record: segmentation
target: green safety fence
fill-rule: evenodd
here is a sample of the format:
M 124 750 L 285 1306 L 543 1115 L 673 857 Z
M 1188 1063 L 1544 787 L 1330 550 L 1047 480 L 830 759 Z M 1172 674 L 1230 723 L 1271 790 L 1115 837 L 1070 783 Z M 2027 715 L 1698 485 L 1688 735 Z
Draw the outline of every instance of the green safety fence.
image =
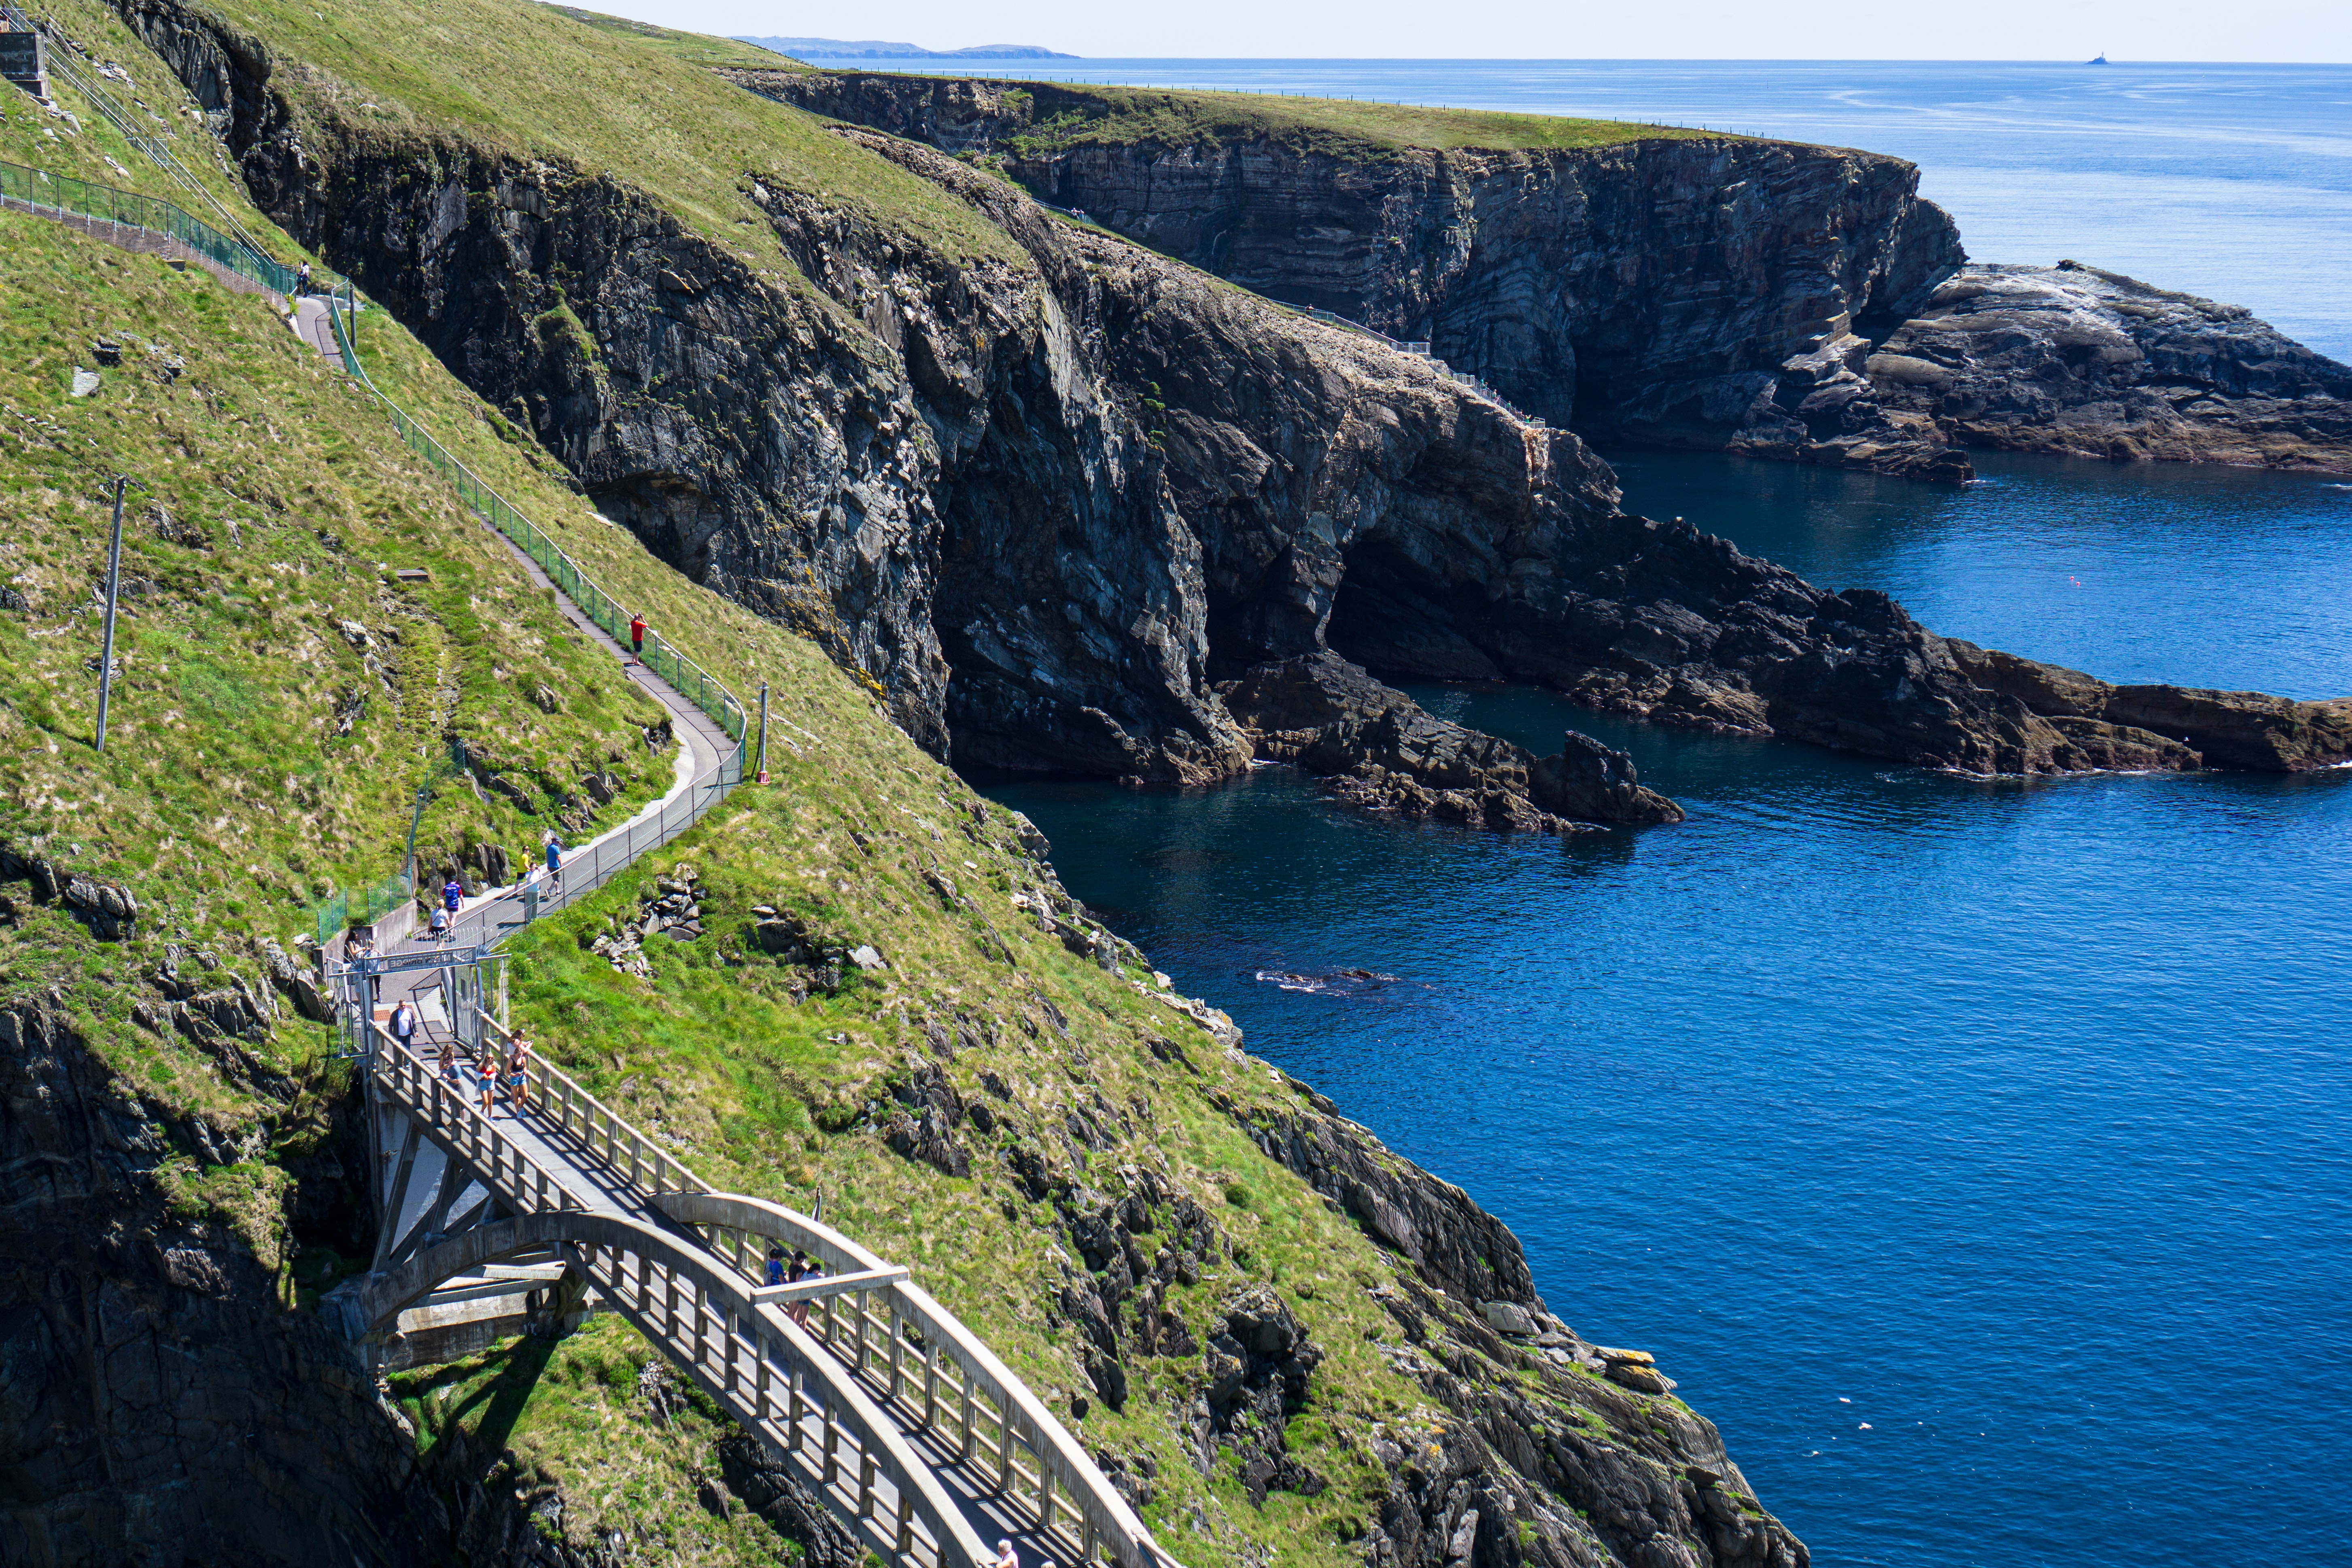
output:
M 317 908 L 317 939 L 322 949 L 335 937 L 354 925 L 372 925 L 402 906 L 414 893 L 408 876 L 396 872 L 375 886 L 362 890 L 341 890 Z
M 615 639 L 625 640 L 629 616 L 622 604 L 589 577 L 564 551 L 373 385 L 358 361 L 344 304 L 331 301 L 328 314 L 347 370 L 382 403 L 404 442 L 451 483 L 467 507 L 514 542 L 545 571 L 557 587 Z M 655 632 L 648 633 L 645 664 L 713 719 L 738 745 L 739 765 L 748 729 L 747 710 L 726 686 Z
M 288 296 L 297 291 L 299 270 L 258 253 L 241 241 L 200 220 L 175 204 L 61 174 L 0 161 L 0 199 L 27 207 L 167 236 L 215 265 Z

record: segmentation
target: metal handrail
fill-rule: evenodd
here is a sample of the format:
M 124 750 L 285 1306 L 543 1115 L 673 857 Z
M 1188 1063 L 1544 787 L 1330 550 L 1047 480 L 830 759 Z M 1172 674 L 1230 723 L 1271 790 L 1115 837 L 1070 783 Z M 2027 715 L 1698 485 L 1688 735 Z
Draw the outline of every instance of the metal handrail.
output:
M 453 1090 L 418 1055 L 404 1047 L 380 1023 L 370 1021 L 386 1048 L 377 1053 L 375 1079 L 423 1123 L 451 1134 L 452 1146 L 484 1183 L 514 1205 L 532 1205 L 526 1213 L 586 1208 L 582 1199 L 492 1124 L 461 1090 Z M 511 1172 L 511 1186 L 503 1184 Z
M 844 1316 L 828 1302 L 817 1335 L 929 1428 L 947 1424 L 941 1440 L 961 1458 L 993 1472 L 1008 1500 L 1024 1496 L 1041 1531 L 1058 1534 L 1087 1561 L 1106 1545 L 1124 1568 L 1181 1568 L 1055 1416 L 972 1331 L 912 1280 L 902 1279 L 861 1294 L 887 1295 L 887 1316 L 860 1302 Z M 708 1190 L 656 1195 L 653 1204 L 675 1221 L 727 1236 L 711 1246 L 746 1277 L 757 1279 L 757 1247 L 747 1260 L 743 1237 L 758 1237 L 816 1252 L 834 1267 L 875 1272 L 887 1268 L 877 1256 L 818 1221 L 771 1201 Z
M 465 465 L 373 384 L 359 360 L 341 310 L 331 308 L 327 311 L 346 368 L 364 388 L 383 402 L 406 443 L 456 485 L 467 507 L 515 542 L 549 574 L 557 588 L 581 606 L 599 626 L 617 639 L 625 636 L 627 624 L 621 604 L 580 569 L 576 562 L 508 500 Z M 656 632 L 649 633 L 646 664 L 721 726 L 740 745 L 747 733 L 747 709 L 723 683 Z
M 218 215 L 235 238 L 258 260 L 279 266 L 236 217 L 235 214 L 182 164 L 164 140 L 137 125 L 130 112 L 79 68 L 76 58 L 88 58 L 77 43 L 47 18 L 34 20 L 14 5 L 0 0 L 0 11 L 17 30 L 40 32 L 56 47 L 48 61 L 75 90 L 114 124 L 130 143 L 190 193 L 199 197 Z
M 601 1149 L 602 1163 L 618 1178 L 652 1194 L 672 1192 L 709 1193 L 714 1189 L 551 1062 L 535 1055 L 534 1062 L 544 1086 L 536 1100 L 541 1115 L 553 1115 L 557 1124 L 593 1153 Z M 511 1037 L 511 1032 L 488 1011 L 475 1005 L 473 1012 L 492 1027 Z

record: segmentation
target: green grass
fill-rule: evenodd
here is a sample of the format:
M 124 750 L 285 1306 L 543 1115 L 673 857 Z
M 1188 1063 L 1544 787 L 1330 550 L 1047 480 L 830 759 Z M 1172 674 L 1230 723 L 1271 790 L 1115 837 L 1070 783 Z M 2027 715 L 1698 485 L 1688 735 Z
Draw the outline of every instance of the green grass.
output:
M 888 723 L 871 682 L 832 663 L 815 641 L 691 584 L 591 510 L 553 461 L 486 407 L 397 324 L 371 312 L 360 338 L 372 376 L 611 590 L 745 698 L 771 686 L 772 788 L 746 787 L 650 863 L 512 943 L 511 1006 L 548 1053 L 722 1187 L 806 1204 L 897 1262 L 972 1325 L 1095 1447 L 1157 1457 L 1161 1491 L 1145 1516 L 1191 1568 L 1353 1564 L 1385 1485 L 1366 1445 L 1386 1435 L 1417 1450 L 1451 1417 L 1384 1358 L 1395 1328 L 1371 1294 L 1400 1265 L 1256 1145 L 1213 1094 L 1251 1114 L 1299 1106 L 1265 1063 L 1226 1052 L 1124 975 L 1079 961 L 1010 904 L 1041 872 L 1017 850 L 1013 824 Z M 73 867 L 130 882 L 151 914 L 137 942 L 109 948 L 47 906 L 0 930 L 0 998 L 54 985 L 126 1089 L 176 1115 L 202 1113 L 247 1153 L 210 1170 L 180 1150 L 153 1174 L 167 1213 L 241 1237 L 295 1306 L 347 1268 L 341 1255 L 289 1257 L 278 1221 L 289 1163 L 317 1148 L 338 1081 L 320 1028 L 283 1021 L 264 1056 L 303 1087 L 291 1110 L 253 1104 L 200 1053 L 140 1032 L 126 1016 L 165 940 L 207 947 L 250 977 L 254 939 L 291 936 L 326 880 L 370 881 L 393 868 L 410 788 L 448 731 L 550 777 L 596 755 L 621 755 L 638 799 L 667 776 L 626 742 L 644 710 L 493 540 L 394 439 L 377 409 L 254 300 L 27 218 L 1 216 L 0 577 L 32 601 L 30 615 L 0 614 L 17 652 L 0 670 L 0 832 L 34 837 Z M 260 0 L 230 15 L 265 36 L 314 126 L 421 150 L 441 137 L 578 158 L 728 229 L 745 159 L 885 206 L 906 193 L 810 120 L 740 93 L 646 42 L 527 5 L 383 1 L 329 13 Z M 1169 1303 L 1201 1335 L 1233 1289 L 1271 1282 L 1328 1354 L 1289 1437 L 1330 1489 L 1249 1505 L 1229 1459 L 1203 1478 L 1181 1450 L 1167 1412 L 1197 1394 L 1200 1362 L 1135 1357 L 1126 1412 L 1071 1413 L 1088 1385 L 1072 1330 L 1048 1315 L 1071 1246 L 1062 1217 L 1013 1185 L 994 1138 L 965 1128 L 975 1175 L 954 1180 L 888 1151 L 867 1113 L 934 1020 L 962 1014 L 994 1032 L 948 1068 L 969 1100 L 984 1068 L 1004 1079 L 1029 1145 L 1067 1166 L 1050 1127 L 1086 1108 L 1114 1132 L 1072 1177 L 1105 1198 L 1146 1167 L 1210 1212 L 1234 1247 Z M 782 1561 L 782 1544 L 700 1510 L 690 1478 L 711 1470 L 712 1412 L 651 1420 L 632 1390 L 648 1347 L 608 1320 L 559 1347 L 520 1345 L 397 1381 L 430 1460 L 461 1429 L 528 1498 L 561 1487 L 570 1518 L 625 1527 L 677 1562 Z M 90 752 L 91 575 L 103 545 L 100 481 L 122 469 L 213 536 L 199 549 L 131 529 L 125 571 L 154 587 L 133 601 L 110 755 Z M 788 907 L 889 959 L 882 976 L 804 1002 L 748 938 L 753 905 Z M 635 903 L 645 879 L 686 860 L 705 879 L 703 939 L 653 942 L 651 981 L 619 973 L 583 945 Z M 514 835 L 530 825 L 459 790 L 436 801 L 425 836 Z M 137 346 L 94 399 L 66 396 L 70 369 L 99 332 Z M 335 693 L 373 692 L 351 736 L 332 733 Z M 1182 1041 L 1200 1077 L 1155 1060 L 1151 1037 Z M 428 566 L 426 589 L 391 584 L 376 564 Z M 168 384 L 150 366 L 150 342 L 186 362 Z M 341 637 L 340 620 L 364 622 L 379 646 L 363 653 Z M 936 868 L 969 901 L 949 908 L 923 879 Z M 1556 1388 L 1543 1393 L 1562 1426 L 1590 1426 Z M 553 717 L 528 701 L 541 679 L 566 698 Z M 131 44 L 121 57 L 142 80 L 160 68 Z M 396 697 L 364 662 L 394 665 Z
M 603 31 L 633 38 L 686 63 L 701 68 L 730 67 L 751 68 L 805 68 L 795 58 L 732 38 L 674 30 L 634 20 L 553 4 L 548 8 L 572 20 Z
M 202 1052 L 130 1025 L 131 1005 L 162 998 L 141 979 L 173 941 L 263 990 L 256 943 L 309 932 L 313 905 L 336 887 L 367 887 L 399 868 L 415 787 L 452 738 L 541 795 L 537 816 L 453 784 L 433 799 L 418 838 L 423 851 L 494 841 L 524 857 L 566 790 L 592 765 L 618 773 L 624 791 L 598 817 L 614 823 L 669 786 L 669 759 L 646 754 L 638 732 L 661 711 L 572 631 L 516 561 L 396 439 L 377 408 L 289 331 L 268 301 L 26 216 L 0 217 L 0 579 L 26 607 L 0 610 L 0 834 L 77 870 L 131 886 L 143 907 L 139 941 L 102 944 L 58 910 L 36 906 L 0 933 L 0 995 L 59 984 L 100 1052 L 163 1112 L 206 1117 L 233 1142 L 266 1116 L 272 1158 L 309 1152 L 316 1121 L 252 1100 Z M 122 545 L 123 594 L 106 754 L 94 751 L 100 604 L 114 475 L 130 474 Z M 320 1093 L 331 1091 L 325 1030 L 284 1011 L 257 1058 Z M 71 398 L 68 384 L 102 336 L 124 350 L 92 396 Z M 277 1266 L 246 1205 L 212 1205 Z M 553 716 L 530 700 L 541 684 L 564 695 Z M 424 567 L 425 584 L 397 584 L 400 567 Z
M 1023 157 L 1036 157 L 1088 146 L 1161 145 L 1169 148 L 1266 142 L 1297 153 L 1361 161 L 1386 161 L 1415 150 L 1554 151 L 1600 148 L 1640 141 L 1719 138 L 1723 133 L 1623 121 L 1239 92 L 1072 85 L 1044 80 L 1003 83 L 1016 118 L 1026 118 L 1025 127 L 999 135 L 998 143 Z
M 811 196 L 927 238 L 950 256 L 991 257 L 1025 267 L 1027 258 L 1007 237 L 933 185 L 827 132 L 815 118 L 739 89 L 679 54 L 673 45 L 630 29 L 588 26 L 534 0 L 354 0 L 328 8 L 301 0 L 236 0 L 217 12 L 228 28 L 257 40 L 273 60 L 272 86 L 288 93 L 310 145 L 429 158 L 456 142 L 492 156 L 549 160 L 585 176 L 607 176 L 640 191 L 690 227 L 758 268 L 798 275 L 748 193 L 751 180 Z

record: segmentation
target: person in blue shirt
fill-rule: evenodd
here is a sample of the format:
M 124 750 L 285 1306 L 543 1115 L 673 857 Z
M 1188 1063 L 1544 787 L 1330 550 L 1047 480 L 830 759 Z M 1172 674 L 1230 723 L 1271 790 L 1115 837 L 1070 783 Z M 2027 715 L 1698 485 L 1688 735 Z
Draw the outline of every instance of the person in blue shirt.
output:
M 545 845 L 545 858 L 550 883 L 560 884 L 560 868 L 563 847 L 558 837 L 551 832 L 548 836 Z
M 453 917 L 459 911 L 464 895 L 464 889 L 461 883 L 454 877 L 445 884 L 442 892 L 445 907 Z
M 784 1255 L 780 1246 L 772 1246 L 767 1254 L 766 1262 L 766 1284 L 772 1286 L 786 1284 Z

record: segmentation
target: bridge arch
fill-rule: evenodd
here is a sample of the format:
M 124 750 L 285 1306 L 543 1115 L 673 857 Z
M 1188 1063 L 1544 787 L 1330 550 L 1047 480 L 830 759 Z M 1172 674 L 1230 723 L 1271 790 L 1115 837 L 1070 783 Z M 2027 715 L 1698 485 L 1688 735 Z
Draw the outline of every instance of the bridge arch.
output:
M 937 1476 L 846 1367 L 781 1310 L 752 1299 L 752 1287 L 688 1238 L 625 1216 L 578 1209 L 552 1209 L 486 1223 L 423 1251 L 361 1286 L 347 1317 L 372 1336 L 386 1333 L 401 1311 L 458 1274 L 502 1258 L 557 1247 L 604 1298 L 747 1429 L 761 1436 L 853 1532 L 885 1558 L 917 1568 L 987 1568 L 995 1558 Z

